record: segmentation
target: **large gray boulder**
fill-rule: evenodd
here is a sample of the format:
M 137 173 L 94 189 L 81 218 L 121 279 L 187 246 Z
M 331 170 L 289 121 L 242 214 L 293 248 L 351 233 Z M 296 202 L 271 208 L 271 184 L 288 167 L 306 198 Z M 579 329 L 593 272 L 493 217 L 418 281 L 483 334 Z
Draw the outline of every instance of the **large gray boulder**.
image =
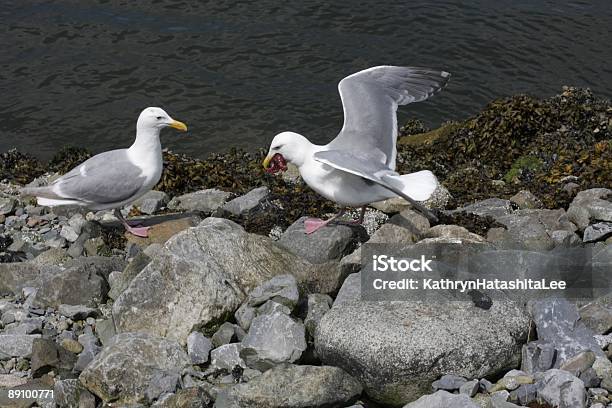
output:
M 147 401 L 146 393 L 150 385 L 156 378 L 178 375 L 190 364 L 190 359 L 180 346 L 174 341 L 149 335 L 144 333 L 123 333 L 115 336 L 109 345 L 102 350 L 80 375 L 81 383 L 105 402 L 113 401 L 119 404 L 127 404 Z
M 40 338 L 40 335 L 22 335 L 0 334 L 0 360 L 6 360 L 12 357 L 27 357 L 31 356 L 33 343 L 35 339 Z
M 542 400 L 555 407 L 578 408 L 586 408 L 586 390 L 582 381 L 567 371 L 555 369 L 552 369 L 545 372 L 536 384 L 538 397 Z
M 327 366 L 287 365 L 282 365 L 269 370 L 247 383 L 239 384 L 221 392 L 218 396 L 214 408 L 300 408 L 307 407 L 316 408 L 345 406 L 351 401 L 358 397 L 362 390 L 361 384 L 340 368 Z
M 608 221 L 612 221 L 612 201 L 609 200 L 612 195 L 612 190 L 604 188 L 595 188 L 579 192 L 573 200 L 567 212 L 569 219 L 581 229 L 583 229 L 588 226 L 591 220 Z
M 270 238 L 247 233 L 238 225 L 228 220 L 209 217 L 198 226 L 184 231 L 172 237 L 132 281 L 116 300 L 113 306 L 113 316 L 118 332 L 140 331 L 176 339 L 184 345 L 189 334 L 195 328 L 210 329 L 235 311 L 255 287 L 277 275 L 288 274 L 294 275 L 304 290 L 327 293 L 336 290 L 340 278 L 339 265 L 315 267 L 279 247 Z
M 263 186 L 254 189 L 242 196 L 237 197 L 223 205 L 223 210 L 237 216 L 244 215 L 256 208 L 266 200 L 270 192 L 268 187 Z
M 490 309 L 486 310 L 476 307 L 470 302 L 419 302 L 415 301 L 395 302 L 365 302 L 360 300 L 360 274 L 353 274 L 345 282 L 331 310 L 323 316 L 318 326 L 315 337 L 316 350 L 323 363 L 338 366 L 360 380 L 369 396 L 376 401 L 397 406 L 414 400 L 430 390 L 431 383 L 444 374 L 451 373 L 468 378 L 480 378 L 493 375 L 518 365 L 522 343 L 526 340 L 529 327 L 529 318 L 523 309 L 509 301 L 494 301 Z
M 174 198 L 168 203 L 168 208 L 173 210 L 194 211 L 198 211 L 206 213 L 210 213 L 221 207 L 231 195 L 231 193 L 215 189 L 207 189 L 185 194 Z

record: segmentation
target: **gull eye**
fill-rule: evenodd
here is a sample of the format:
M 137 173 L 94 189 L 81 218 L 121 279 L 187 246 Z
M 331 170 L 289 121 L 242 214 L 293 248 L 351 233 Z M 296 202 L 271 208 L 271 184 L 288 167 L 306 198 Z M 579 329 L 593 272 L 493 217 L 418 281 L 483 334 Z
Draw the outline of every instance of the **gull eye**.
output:
M 163 119 L 163 117 L 161 116 L 157 116 L 156 119 L 159 120 Z

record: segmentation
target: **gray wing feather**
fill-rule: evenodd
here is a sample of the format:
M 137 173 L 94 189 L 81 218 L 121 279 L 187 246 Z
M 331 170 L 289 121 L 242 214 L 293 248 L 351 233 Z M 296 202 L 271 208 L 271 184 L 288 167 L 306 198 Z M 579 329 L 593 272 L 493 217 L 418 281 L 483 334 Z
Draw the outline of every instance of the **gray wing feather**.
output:
M 356 145 L 361 150 L 369 150 L 375 148 L 383 152 L 387 158 L 384 162 L 390 169 L 394 170 L 396 161 L 397 123 L 396 111 L 398 106 L 425 100 L 443 88 L 451 77 L 448 72 L 425 68 L 413 67 L 380 66 L 361 71 L 343 79 L 338 86 L 344 109 L 344 125 L 339 134 L 329 145 L 332 149 L 349 150 L 354 150 Z
M 315 160 L 328 165 L 332 167 L 364 178 L 378 184 L 387 189 L 395 193 L 409 202 L 413 207 L 417 209 L 433 221 L 438 222 L 437 217 L 430 211 L 404 193 L 401 188 L 392 177 L 400 175 L 384 164 L 376 160 L 377 154 L 372 155 L 365 152 L 359 152 L 343 150 L 329 150 L 317 152 L 314 155 Z
M 57 186 L 60 197 L 74 199 L 86 202 L 107 204 L 124 201 L 135 195 L 143 186 L 145 179 L 140 168 L 131 163 L 125 149 L 121 149 L 101 153 L 89 159 L 54 182 L 51 186 Z

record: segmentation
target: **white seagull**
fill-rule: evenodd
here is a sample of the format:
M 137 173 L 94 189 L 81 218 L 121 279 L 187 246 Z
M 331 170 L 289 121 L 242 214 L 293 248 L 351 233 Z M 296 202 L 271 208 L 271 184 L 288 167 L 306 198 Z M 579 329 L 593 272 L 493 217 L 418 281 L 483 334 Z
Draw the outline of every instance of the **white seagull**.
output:
M 414 201 L 426 201 L 438 186 L 437 180 L 431 171 L 426 170 L 404 175 L 395 172 L 397 150 L 396 145 L 398 132 L 396 112 L 399 105 L 423 101 L 442 89 L 451 77 L 448 72 L 418 67 L 378 66 L 358 72 L 341 80 L 338 87 L 344 109 L 344 125 L 337 137 L 326 145 L 315 145 L 299 134 L 292 132 L 281 132 L 274 137 L 263 165 L 269 174 L 287 170 L 286 163 L 290 162 L 297 166 L 304 181 L 319 194 L 343 207 L 341 212 L 325 221 L 311 217 L 305 221 L 305 231 L 309 234 L 321 228 L 344 213 L 344 207 L 362 207 L 359 223 L 363 221 L 366 205 L 378 201 L 397 196 L 401 196 L 434 221 L 436 216 Z
M 186 125 L 171 118 L 162 108 L 150 107 L 142 111 L 137 121 L 135 142 L 128 148 L 104 152 L 92 157 L 48 185 L 41 187 L 26 187 L 21 189 L 21 194 L 36 196 L 39 205 L 47 206 L 76 205 L 95 210 L 114 209 L 114 215 L 118 218 L 129 233 L 142 237 L 147 237 L 149 227 L 133 227 L 126 221 L 118 209 L 132 202 L 152 189 L 160 179 L 163 167 L 160 132 L 164 127 L 171 127 L 183 131 L 187 130 Z

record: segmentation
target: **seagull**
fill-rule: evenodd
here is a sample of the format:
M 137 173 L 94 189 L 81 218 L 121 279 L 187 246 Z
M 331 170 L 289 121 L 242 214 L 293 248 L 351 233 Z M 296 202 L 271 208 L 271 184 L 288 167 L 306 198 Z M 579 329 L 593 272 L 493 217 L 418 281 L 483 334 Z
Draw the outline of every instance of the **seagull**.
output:
M 306 233 L 311 234 L 344 214 L 346 207 L 362 207 L 358 223 L 362 223 L 366 206 L 374 202 L 398 196 L 402 197 L 432 220 L 437 221 L 436 217 L 416 201 L 426 201 L 438 186 L 438 182 L 432 171 L 424 170 L 402 176 L 395 171 L 397 151 L 396 145 L 398 132 L 396 113 L 398 106 L 425 100 L 442 89 L 450 78 L 449 72 L 419 67 L 377 66 L 353 74 L 341 80 L 338 87 L 344 110 L 344 124 L 336 138 L 326 145 L 315 145 L 303 136 L 293 132 L 283 132 L 276 135 L 263 162 L 264 169 L 271 174 L 287 170 L 287 162 L 292 163 L 298 167 L 302 179 L 317 193 L 341 206 L 342 210 L 326 221 L 316 218 L 307 218 L 304 223 Z
M 135 142 L 128 148 L 109 151 L 95 155 L 46 186 L 40 187 L 25 187 L 20 190 L 22 194 L 36 197 L 39 205 L 48 206 L 77 205 L 93 210 L 114 209 L 114 214 L 130 234 L 147 238 L 149 227 L 136 227 L 129 224 L 118 209 L 134 201 L 152 189 L 160 179 L 163 167 L 160 132 L 164 127 L 171 127 L 185 132 L 188 128 L 184 123 L 172 119 L 163 109 L 156 107 L 148 107 L 142 111 L 137 121 Z

